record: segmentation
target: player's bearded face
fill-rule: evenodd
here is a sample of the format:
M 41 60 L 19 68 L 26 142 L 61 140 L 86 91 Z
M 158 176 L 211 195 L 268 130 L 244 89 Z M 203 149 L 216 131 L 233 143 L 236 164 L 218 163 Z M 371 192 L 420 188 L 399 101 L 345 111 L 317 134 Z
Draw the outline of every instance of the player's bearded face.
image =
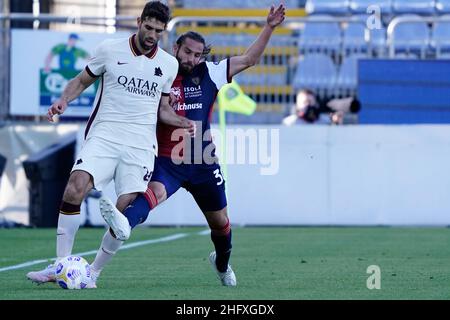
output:
M 183 61 L 181 57 L 178 54 L 176 57 L 179 63 L 179 68 L 182 73 L 187 74 L 191 73 L 194 67 L 194 66 L 191 62 L 187 62 Z
M 183 44 L 179 47 L 177 47 L 176 52 L 176 57 L 179 63 L 179 68 L 182 73 L 189 74 L 193 71 L 194 67 L 199 63 L 205 46 L 201 43 L 193 40 L 188 37 Z

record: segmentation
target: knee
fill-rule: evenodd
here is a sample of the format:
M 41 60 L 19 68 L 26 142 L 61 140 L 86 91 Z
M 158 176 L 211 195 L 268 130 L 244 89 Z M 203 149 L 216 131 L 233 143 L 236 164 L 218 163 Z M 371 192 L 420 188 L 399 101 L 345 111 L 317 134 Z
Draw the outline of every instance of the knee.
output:
M 206 215 L 209 226 L 211 230 L 219 230 L 217 231 L 225 230 L 229 229 L 230 225 L 229 219 L 225 210 L 215 212 L 211 212 Z
M 165 201 L 167 197 L 167 193 L 165 187 L 162 183 L 156 182 L 151 182 L 149 185 L 149 187 L 155 196 L 157 200 L 158 205 L 159 204 L 164 201 Z
M 124 212 L 125 209 L 135 200 L 138 195 L 138 193 L 134 193 L 130 194 L 122 195 L 117 199 L 116 207 L 120 212 Z
M 84 172 L 76 172 L 72 173 L 70 177 L 64 193 L 64 200 L 73 203 L 81 203 L 83 200 L 88 190 L 92 187 L 90 175 Z
M 82 202 L 85 195 L 85 192 L 86 186 L 78 181 L 69 181 L 64 194 L 65 201 L 67 201 L 73 203 L 80 203 Z

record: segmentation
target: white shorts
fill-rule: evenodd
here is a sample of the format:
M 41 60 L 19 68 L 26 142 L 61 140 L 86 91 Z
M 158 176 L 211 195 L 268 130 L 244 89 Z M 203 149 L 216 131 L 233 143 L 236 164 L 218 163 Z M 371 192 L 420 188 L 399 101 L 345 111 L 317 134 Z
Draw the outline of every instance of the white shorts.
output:
M 100 191 L 108 185 L 113 179 L 115 184 L 115 189 L 117 196 L 137 192 L 145 192 L 149 181 L 153 172 L 155 157 L 153 151 L 141 149 L 115 143 L 96 137 L 92 137 L 85 141 L 75 161 L 72 171 L 81 170 L 87 172 L 93 177 L 94 187 Z

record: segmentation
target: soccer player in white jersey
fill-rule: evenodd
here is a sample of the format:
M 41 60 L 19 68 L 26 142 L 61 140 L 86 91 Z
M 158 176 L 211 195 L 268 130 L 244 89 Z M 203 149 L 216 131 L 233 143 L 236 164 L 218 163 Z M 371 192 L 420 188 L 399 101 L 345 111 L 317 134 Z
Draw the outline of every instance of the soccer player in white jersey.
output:
M 127 217 L 129 224 L 119 222 L 110 225 L 113 230 L 127 229 L 129 225 L 133 228 L 146 220 L 150 211 L 169 198 L 182 187 L 191 194 L 204 215 L 211 230 L 211 238 L 215 251 L 210 253 L 209 260 L 223 286 L 237 286 L 237 281 L 234 271 L 229 263 L 232 247 L 232 229 L 228 214 L 225 184 L 215 152 L 215 146 L 210 133 L 211 115 L 218 91 L 236 75 L 257 63 L 262 55 L 274 30 L 285 20 L 285 6 L 281 4 L 277 7 L 271 7 L 267 16 L 266 23 L 255 40 L 242 55 L 233 56 L 218 62 L 202 61 L 210 49 L 201 35 L 191 31 L 180 36 L 174 46 L 173 51 L 179 62 L 178 75 L 172 86 L 171 96 L 175 112 L 197 122 L 198 131 L 202 148 L 197 152 L 197 143 L 189 138 L 180 137 L 178 128 L 159 122 L 157 131 L 159 152 L 154 171 L 146 193 L 140 195 L 122 213 Z M 116 211 L 114 204 L 106 199 L 100 199 L 102 216 L 109 215 L 111 211 Z M 115 216 L 123 216 L 118 211 Z
M 56 247 L 57 259 L 55 263 L 40 271 L 27 273 L 27 277 L 34 282 L 41 283 L 55 281 L 54 272 L 59 260 L 71 254 L 75 236 L 80 224 L 80 206 L 87 193 L 93 188 L 100 190 L 114 179 L 117 196 L 117 210 L 122 211 L 141 193 L 145 192 L 154 166 L 154 159 L 157 154 L 156 127 L 158 116 L 161 122 L 183 128 L 192 136 L 195 132 L 194 122 L 176 114 L 169 104 L 169 93 L 178 70 L 178 60 L 158 47 L 158 42 L 170 18 L 169 7 L 158 1 L 151 1 L 146 4 L 140 17 L 137 18 L 138 31 L 129 38 L 116 40 L 106 40 L 98 46 L 93 57 L 82 72 L 68 83 L 60 99 L 48 109 L 48 119 L 52 122 L 53 116 L 64 113 L 70 101 L 75 99 L 99 77 L 100 84 L 94 104 L 94 109 L 87 123 L 84 144 L 77 157 L 62 199 L 58 222 Z M 120 235 L 109 230 L 105 233 L 99 252 L 92 267 L 93 283 L 88 287 L 95 287 L 96 271 L 96 265 L 103 266 L 130 235 L 130 230 L 121 229 Z

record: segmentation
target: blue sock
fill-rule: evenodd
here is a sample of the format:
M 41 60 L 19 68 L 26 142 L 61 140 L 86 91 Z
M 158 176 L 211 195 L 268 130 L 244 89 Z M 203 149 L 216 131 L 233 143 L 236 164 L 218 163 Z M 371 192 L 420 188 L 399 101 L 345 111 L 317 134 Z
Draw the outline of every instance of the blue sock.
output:
M 226 272 L 230 258 L 232 246 L 231 242 L 232 238 L 232 233 L 230 228 L 229 233 L 225 235 L 218 235 L 213 232 L 211 234 L 211 238 L 213 243 L 215 247 L 216 255 L 216 266 L 219 272 Z
M 147 218 L 152 208 L 147 198 L 143 194 L 139 194 L 135 200 L 125 209 L 123 213 L 127 218 L 131 227 L 133 228 L 139 224 L 144 223 Z

